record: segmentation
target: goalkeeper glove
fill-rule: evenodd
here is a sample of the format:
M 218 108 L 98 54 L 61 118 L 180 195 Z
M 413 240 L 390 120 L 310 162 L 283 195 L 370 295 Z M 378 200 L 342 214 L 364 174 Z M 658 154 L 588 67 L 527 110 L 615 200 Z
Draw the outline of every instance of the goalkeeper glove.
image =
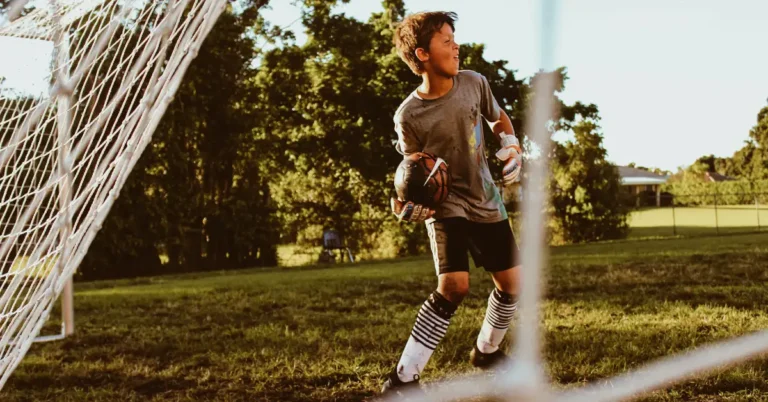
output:
M 502 148 L 496 153 L 496 157 L 505 163 L 502 170 L 503 182 L 505 186 L 519 181 L 522 168 L 522 151 L 515 135 L 501 133 L 500 135 Z
M 391 198 L 391 207 L 393 212 L 398 219 L 398 221 L 415 222 L 421 222 L 433 216 L 435 212 L 427 207 L 419 204 L 415 204 L 411 201 L 405 202 L 399 200 L 395 198 Z

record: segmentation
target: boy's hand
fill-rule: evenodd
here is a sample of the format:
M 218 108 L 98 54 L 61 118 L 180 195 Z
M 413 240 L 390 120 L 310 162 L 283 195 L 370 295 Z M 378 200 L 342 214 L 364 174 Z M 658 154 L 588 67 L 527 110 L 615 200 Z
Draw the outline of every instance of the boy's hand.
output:
M 502 133 L 500 135 L 502 148 L 496 153 L 497 158 L 505 162 L 502 172 L 504 185 L 508 185 L 519 181 L 523 163 L 522 156 L 522 151 L 519 145 L 519 142 L 515 136 Z
M 427 207 L 411 202 L 404 202 L 395 198 L 391 198 L 391 207 L 393 212 L 398 219 L 398 221 L 417 222 L 423 221 L 433 216 L 435 212 Z

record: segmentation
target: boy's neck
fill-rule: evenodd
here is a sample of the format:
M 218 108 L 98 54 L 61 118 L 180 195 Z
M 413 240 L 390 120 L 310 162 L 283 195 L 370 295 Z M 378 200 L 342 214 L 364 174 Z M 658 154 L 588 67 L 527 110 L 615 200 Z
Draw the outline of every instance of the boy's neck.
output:
M 423 81 L 417 90 L 419 96 L 424 99 L 434 99 L 442 97 L 450 91 L 454 84 L 453 77 L 448 77 L 435 74 L 430 74 L 424 73 L 422 76 Z

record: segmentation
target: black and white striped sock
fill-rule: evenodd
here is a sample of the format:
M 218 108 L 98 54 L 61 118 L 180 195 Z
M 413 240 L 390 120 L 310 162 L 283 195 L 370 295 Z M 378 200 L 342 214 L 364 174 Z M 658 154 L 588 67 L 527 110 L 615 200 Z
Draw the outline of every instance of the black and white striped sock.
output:
M 418 378 L 430 358 L 432 353 L 446 333 L 451 318 L 457 309 L 457 305 L 451 302 L 435 291 L 429 297 L 422 306 L 418 314 L 413 328 L 397 367 L 397 374 L 401 381 L 408 382 Z
M 477 346 L 481 353 L 492 353 L 496 351 L 502 341 L 511 322 L 514 318 L 517 308 L 517 301 L 515 296 L 501 291 L 495 288 L 491 293 L 488 300 L 488 305 L 484 321 L 477 339 Z

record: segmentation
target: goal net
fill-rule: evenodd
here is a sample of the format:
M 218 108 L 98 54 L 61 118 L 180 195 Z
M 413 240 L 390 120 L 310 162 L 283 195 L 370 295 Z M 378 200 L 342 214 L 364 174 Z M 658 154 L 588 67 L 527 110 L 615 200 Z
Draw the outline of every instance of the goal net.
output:
M 225 0 L 61 0 L 53 1 L 14 2 L 0 20 L 0 48 L 4 47 L 0 72 L 0 279 L 0 388 L 5 383 L 35 339 L 62 291 L 71 288 L 71 278 L 176 91 L 183 75 L 217 18 L 227 5 Z M 41 76 L 34 75 L 34 69 L 45 71 Z
M 59 297 L 68 287 L 72 276 L 177 89 L 183 74 L 226 4 L 226 0 L 36 0 L 24 8 L 24 1 L 15 3 L 0 19 L 0 228 L 0 389 L 33 343 Z M 607 401 L 624 399 L 658 388 L 703 371 L 745 359 L 768 350 L 768 332 L 757 333 L 662 360 L 598 384 L 558 391 L 547 381 L 541 352 L 538 309 L 541 297 L 541 269 L 546 266 L 545 217 L 540 209 L 546 199 L 547 157 L 527 163 L 529 184 L 524 201 L 521 306 L 513 361 L 506 372 L 494 377 L 465 377 L 439 385 L 422 399 L 436 401 L 492 395 L 501 400 Z M 550 138 L 548 123 L 552 119 L 554 80 L 546 77 L 537 81 L 526 132 L 547 156 Z M 553 70 L 555 0 L 541 0 L 542 69 Z M 22 58 L 38 51 L 36 61 L 26 62 Z M 41 66 L 44 73 L 38 78 L 32 71 Z

